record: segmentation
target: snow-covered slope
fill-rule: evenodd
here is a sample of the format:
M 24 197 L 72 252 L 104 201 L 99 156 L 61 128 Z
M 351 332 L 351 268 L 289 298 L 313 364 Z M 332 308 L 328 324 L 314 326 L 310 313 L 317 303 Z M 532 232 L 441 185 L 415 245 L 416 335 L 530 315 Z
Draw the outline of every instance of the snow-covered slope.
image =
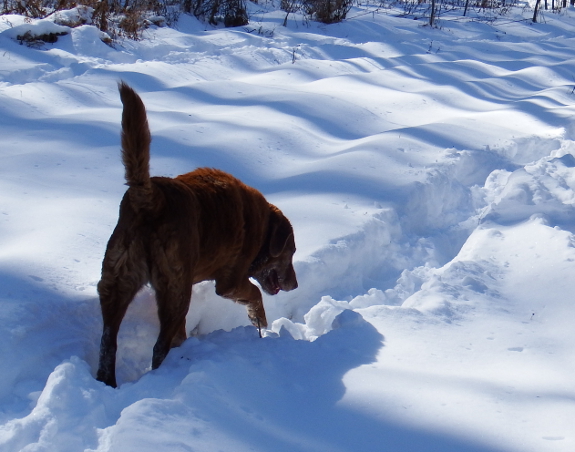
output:
M 29 23 L 19 16 L 0 16 L 0 442 L 1 451 L 335 451 L 572 452 L 575 448 L 575 129 L 574 124 L 575 12 L 571 9 L 547 16 L 544 24 L 503 20 L 491 24 L 445 20 L 434 30 L 417 21 L 376 14 L 352 14 L 347 22 L 325 27 L 291 20 L 282 28 L 283 13 L 256 13 L 246 28 L 211 30 L 190 17 L 182 17 L 177 29 L 150 28 L 140 42 L 122 41 L 114 49 L 101 42 L 99 31 L 88 25 L 72 28 L 54 44 L 29 49 L 13 39 L 24 30 L 56 31 L 50 20 Z M 148 371 L 157 328 L 152 292 L 147 288 L 138 295 L 121 327 L 117 390 L 94 381 L 101 324 L 96 289 L 101 262 L 125 186 L 119 154 L 120 102 L 115 84 L 122 78 L 139 91 L 147 107 L 153 136 L 152 173 L 173 176 L 203 165 L 225 169 L 260 190 L 290 218 L 296 230 L 298 290 L 264 298 L 271 326 L 263 340 L 249 324 L 244 308 L 215 296 L 211 282 L 196 286 L 187 324 L 192 337 L 172 353 L 158 370 Z

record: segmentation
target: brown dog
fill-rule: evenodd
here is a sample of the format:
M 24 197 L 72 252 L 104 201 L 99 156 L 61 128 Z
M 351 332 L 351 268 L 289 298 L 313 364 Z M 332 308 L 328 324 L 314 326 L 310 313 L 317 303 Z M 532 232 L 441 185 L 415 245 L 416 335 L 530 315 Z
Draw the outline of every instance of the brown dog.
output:
M 98 285 L 103 321 L 103 330 L 97 379 L 111 386 L 116 387 L 115 368 L 118 330 L 129 304 L 142 286 L 149 281 L 155 290 L 161 331 L 153 350 L 152 369 L 160 365 L 172 347 L 178 346 L 186 339 L 185 318 L 190 304 L 192 285 L 203 280 L 215 280 L 216 294 L 246 305 L 250 320 L 258 327 L 267 326 L 261 292 L 248 278 L 253 277 L 267 293 L 273 295 L 281 290 L 290 291 L 298 286 L 292 262 L 295 246 L 292 225 L 279 209 L 267 202 L 261 193 L 228 174 L 215 169 L 201 168 L 175 178 L 149 177 L 149 150 L 151 139 L 144 105 L 141 98 L 124 82 L 118 85 L 123 106 L 122 127 L 122 154 L 128 188 L 121 203 L 118 223 L 109 241 L 103 262 L 102 277 Z

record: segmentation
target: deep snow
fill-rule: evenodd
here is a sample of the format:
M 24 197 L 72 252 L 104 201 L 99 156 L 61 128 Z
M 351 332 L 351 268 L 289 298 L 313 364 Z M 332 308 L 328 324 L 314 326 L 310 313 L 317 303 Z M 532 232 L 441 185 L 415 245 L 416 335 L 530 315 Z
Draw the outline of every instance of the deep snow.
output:
M 282 28 L 283 13 L 254 13 L 248 28 L 211 29 L 191 18 L 182 16 L 177 29 L 150 28 L 140 42 L 122 41 L 113 49 L 100 41 L 100 32 L 88 25 L 72 29 L 56 43 L 29 49 L 13 39 L 25 29 L 52 30 L 51 19 L 28 22 L 17 16 L 0 16 L 0 334 L 0 451 L 334 451 L 572 452 L 575 448 L 575 288 L 575 129 L 574 124 L 575 10 L 545 15 L 545 24 L 502 20 L 490 24 L 445 18 L 435 30 L 415 20 L 358 12 L 342 24 L 323 26 L 291 20 Z M 172 352 L 158 371 L 148 371 L 157 328 L 152 291 L 144 289 L 132 305 L 121 330 L 118 371 L 120 386 L 116 391 L 94 380 L 101 324 L 96 289 L 102 256 L 125 188 L 119 154 L 120 102 L 115 83 L 121 78 L 138 90 L 147 106 L 153 138 L 152 173 L 173 176 L 202 165 L 225 169 L 260 190 L 292 220 L 296 233 L 296 268 L 300 285 L 296 291 L 264 298 L 269 320 L 275 320 L 262 340 L 250 326 L 244 308 L 215 296 L 211 282 L 196 286 L 187 324 L 192 337 Z

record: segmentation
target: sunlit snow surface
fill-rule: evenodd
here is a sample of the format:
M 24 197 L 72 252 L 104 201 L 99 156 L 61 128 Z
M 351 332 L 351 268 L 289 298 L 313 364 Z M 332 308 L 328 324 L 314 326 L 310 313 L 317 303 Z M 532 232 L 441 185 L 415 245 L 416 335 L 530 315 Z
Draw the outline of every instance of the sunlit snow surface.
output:
M 52 31 L 50 20 L 28 22 L 18 16 L 0 16 L 0 451 L 392 452 L 572 452 L 575 448 L 575 83 L 575 10 L 545 15 L 545 24 L 501 20 L 492 24 L 443 20 L 440 28 L 427 28 L 422 21 L 352 11 L 344 24 L 321 26 L 290 17 L 287 29 L 281 26 L 284 13 L 254 12 L 248 28 L 214 30 L 184 15 L 176 28 L 150 28 L 139 42 L 119 41 L 113 49 L 101 42 L 97 28 L 87 25 L 72 29 L 56 43 L 30 49 L 13 39 L 23 30 Z M 125 188 L 119 153 L 120 103 L 116 85 L 121 78 L 138 90 L 147 106 L 153 138 L 151 167 L 154 175 L 174 176 L 201 166 L 218 167 L 259 189 L 291 219 L 296 231 L 298 290 L 264 298 L 270 326 L 263 340 L 249 324 L 244 308 L 217 297 L 210 282 L 196 286 L 187 322 L 192 337 L 172 353 L 158 370 L 148 371 L 157 329 L 153 293 L 147 288 L 138 295 L 121 327 L 117 390 L 95 381 L 101 321 L 95 288 L 106 243 L 117 219 L 118 205 Z

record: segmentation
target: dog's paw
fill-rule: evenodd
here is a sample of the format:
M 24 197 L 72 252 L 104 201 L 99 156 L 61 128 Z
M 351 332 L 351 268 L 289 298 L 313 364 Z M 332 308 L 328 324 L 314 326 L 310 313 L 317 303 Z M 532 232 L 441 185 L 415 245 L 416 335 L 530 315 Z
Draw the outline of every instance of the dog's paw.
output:
M 269 325 L 268 324 L 265 313 L 263 310 L 255 311 L 249 310 L 248 312 L 248 316 L 251 322 L 255 327 L 260 328 L 265 328 Z

